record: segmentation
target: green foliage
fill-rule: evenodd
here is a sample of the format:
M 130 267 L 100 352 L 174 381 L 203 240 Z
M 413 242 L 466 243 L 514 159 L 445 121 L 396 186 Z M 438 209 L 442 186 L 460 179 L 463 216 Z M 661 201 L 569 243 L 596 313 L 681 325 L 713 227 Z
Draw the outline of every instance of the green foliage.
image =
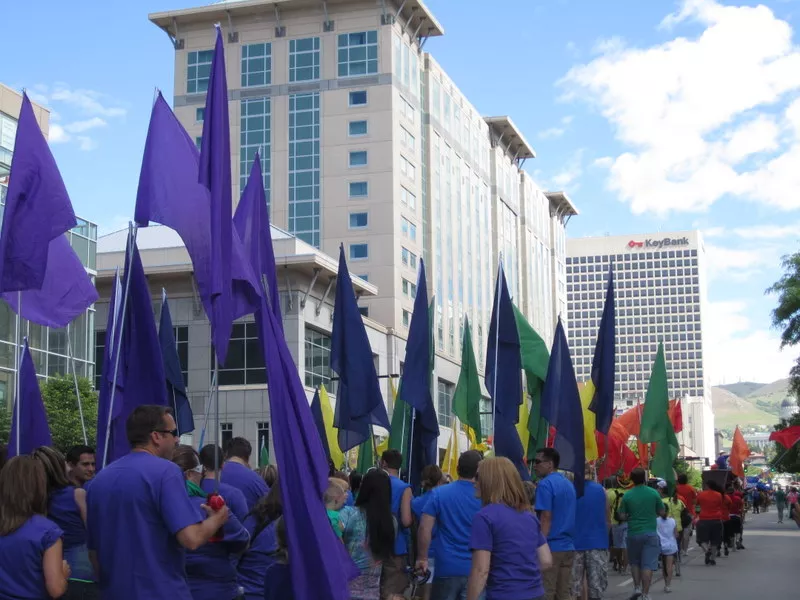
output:
M 66 452 L 70 447 L 84 442 L 73 377 L 69 376 L 56 376 L 40 382 L 41 391 L 48 417 L 54 447 L 62 452 Z M 78 382 L 89 445 L 94 446 L 96 439 L 97 407 L 97 393 L 93 390 L 89 379 L 79 377 Z M 0 440 L 7 443 L 9 437 L 11 422 L 11 412 L 3 410 L 0 414 Z
M 693 467 L 688 461 L 681 459 L 676 459 L 673 465 L 673 467 L 678 475 L 684 474 L 687 475 L 689 485 L 698 488 L 702 488 L 702 478 L 701 471 Z
M 796 444 L 788 451 L 781 445 L 774 443 L 775 456 L 770 462 L 770 467 L 778 472 L 793 473 L 800 473 L 800 443 Z M 779 431 L 791 426 L 800 425 L 800 412 L 788 420 L 782 420 L 779 424 L 775 425 L 774 430 Z
M 781 330 L 781 347 L 794 346 L 800 343 L 800 252 L 782 257 L 782 265 L 784 272 L 781 278 L 770 287 L 766 292 L 778 295 L 778 304 L 772 312 L 772 320 L 773 326 Z M 797 395 L 800 391 L 800 357 L 791 370 L 789 388 L 791 392 Z

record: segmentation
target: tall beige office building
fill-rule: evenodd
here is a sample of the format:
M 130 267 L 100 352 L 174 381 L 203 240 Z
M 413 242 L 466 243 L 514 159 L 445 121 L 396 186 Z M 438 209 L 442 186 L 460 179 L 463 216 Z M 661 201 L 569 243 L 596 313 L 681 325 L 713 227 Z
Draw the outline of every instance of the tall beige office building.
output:
M 225 36 L 234 170 L 234 198 L 238 198 L 258 149 L 265 167 L 264 182 L 273 223 L 333 257 L 343 242 L 351 271 L 377 287 L 377 295 L 360 299 L 363 313 L 405 336 L 416 292 L 419 259 L 425 257 L 430 295 L 435 295 L 437 352 L 442 356 L 458 362 L 463 314 L 471 320 L 478 363 L 483 364 L 498 256 L 502 254 L 513 298 L 543 336 L 551 337 L 555 314 L 566 314 L 565 223 L 577 211 L 564 193 L 543 193 L 521 166 L 536 153 L 509 117 L 484 117 L 472 106 L 431 55 L 423 50 L 428 39 L 444 35 L 443 27 L 421 1 L 414 0 L 240 0 L 149 15 L 150 20 L 167 33 L 175 49 L 175 113 L 199 144 L 215 33 L 213 24 L 220 23 Z

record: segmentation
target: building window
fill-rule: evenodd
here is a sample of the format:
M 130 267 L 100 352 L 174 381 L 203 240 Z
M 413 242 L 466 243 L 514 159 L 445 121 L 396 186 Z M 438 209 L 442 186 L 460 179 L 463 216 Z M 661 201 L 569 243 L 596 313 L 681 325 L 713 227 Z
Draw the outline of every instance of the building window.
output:
M 306 327 L 305 332 L 305 386 L 315 388 L 321 385 L 330 386 L 331 371 L 330 370 L 330 349 L 331 341 L 330 336 L 316 330 Z
M 302 240 L 316 247 L 320 246 L 320 99 L 318 91 L 313 93 L 289 95 L 289 231 Z
M 417 289 L 417 285 L 403 278 L 402 281 L 402 291 L 404 295 L 412 299 L 416 298 Z
M 410 324 L 411 313 L 407 310 L 403 309 L 402 314 L 402 322 L 404 327 L 408 328 Z
M 368 124 L 366 120 L 360 120 L 358 121 L 350 121 L 348 133 L 350 137 L 358 137 L 367 135 L 368 131 Z
M 365 317 L 369 317 L 369 311 L 368 307 L 359 307 L 359 311 L 362 316 Z
M 199 151 L 201 150 L 202 142 L 202 136 L 197 136 L 199 137 L 195 137 L 195 143 L 198 150 Z
M 415 148 L 415 137 L 403 127 L 401 127 L 401 139 L 402 143 L 412 150 L 416 149 Z
M 233 438 L 233 423 L 220 423 L 220 446 L 224 449 L 227 445 Z
M 378 60 L 377 31 L 341 34 L 338 37 L 338 77 L 350 77 L 378 73 Z
M 400 156 L 401 161 L 400 170 L 405 176 L 411 179 L 415 179 L 416 170 L 414 165 L 408 160 L 404 157 Z
M 241 49 L 241 87 L 257 87 L 271 84 L 271 43 L 257 43 L 259 44 L 243 45 Z
M 360 181 L 356 182 L 349 182 L 349 198 L 360 198 L 368 196 L 368 182 L 364 181 Z
M 240 135 L 240 194 L 244 189 L 248 180 L 256 152 L 260 153 L 263 182 L 267 203 L 268 211 L 270 204 L 271 178 L 271 100 L 268 96 L 259 98 L 250 98 L 241 100 Z
M 454 384 L 448 382 L 440 379 L 438 381 L 437 407 L 438 419 L 439 425 L 449 427 L 451 422 L 452 400 L 455 388 Z
M 259 466 L 263 466 L 261 463 L 261 449 L 266 448 L 269 453 L 270 441 L 270 422 L 257 422 L 257 444 L 256 453 L 258 457 Z
M 364 228 L 368 226 L 368 212 L 359 212 L 357 213 L 350 213 L 349 218 L 349 225 L 350 229 L 357 229 Z
M 104 357 L 104 352 L 106 341 L 106 331 L 102 330 L 95 331 L 95 381 L 94 386 L 96 390 L 100 390 L 102 379 L 102 369 Z
M 213 56 L 213 50 L 206 50 L 204 51 L 192 51 L 188 53 L 187 84 L 187 94 L 205 93 L 208 88 L 208 84 Z
M 189 342 L 189 330 L 188 326 L 175 326 L 173 329 L 174 336 L 176 341 L 176 347 L 182 374 L 185 386 L 188 388 L 188 364 Z
M 360 274 L 355 276 L 360 277 L 363 281 L 368 282 L 369 282 L 369 275 L 367 274 Z
M 401 97 L 401 112 L 412 124 L 415 120 L 415 109 L 408 101 Z
M 203 123 L 204 121 L 205 107 L 198 107 L 196 109 L 195 122 L 198 123 Z
M 361 167 L 367 165 L 367 151 L 351 151 L 349 154 L 349 167 Z
M 414 194 L 406 188 L 401 186 L 401 202 L 406 205 L 410 208 L 416 210 L 416 195 Z
M 493 431 L 493 408 L 491 399 L 487 398 L 482 398 L 480 402 L 480 414 L 481 428 L 484 435 L 488 435 L 488 433 Z
M 369 252 L 367 243 L 358 243 L 356 244 L 350 244 L 349 248 L 349 252 L 350 260 L 364 260 L 369 258 Z
M 404 217 L 401 217 L 401 229 L 404 236 L 416 242 L 417 236 L 417 229 L 416 225 L 412 223 Z
M 349 106 L 353 107 L 356 106 L 362 106 L 367 104 L 367 99 L 368 99 L 366 90 L 362 90 L 358 91 L 349 91 Z
M 227 353 L 226 364 L 219 367 L 219 386 L 242 385 L 260 385 L 266 383 L 265 366 L 258 339 L 256 324 L 252 323 L 234 323 Z M 211 376 L 213 380 L 214 360 L 214 352 L 213 347 L 210 358 L 211 366 Z
M 412 252 L 403 246 L 401 250 L 402 262 L 403 264 L 411 268 L 416 270 L 417 266 L 417 255 Z
M 289 82 L 314 81 L 319 80 L 320 74 L 320 37 L 309 38 L 290 40 L 289 73 Z

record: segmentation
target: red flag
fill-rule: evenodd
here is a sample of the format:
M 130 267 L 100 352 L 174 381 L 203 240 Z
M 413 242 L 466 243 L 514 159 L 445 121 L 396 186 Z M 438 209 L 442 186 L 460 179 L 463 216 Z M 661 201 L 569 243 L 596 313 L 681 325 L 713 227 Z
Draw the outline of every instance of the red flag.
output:
M 785 448 L 789 449 L 790 448 L 800 441 L 800 425 L 795 425 L 779 431 L 775 431 L 770 434 L 769 440 L 776 442 Z
M 681 401 L 682 400 L 679 399 L 670 401 L 669 416 L 676 434 L 681 432 L 683 429 L 682 410 Z
M 729 458 L 732 473 L 741 478 L 745 478 L 744 461 L 750 456 L 750 451 L 738 426 L 734 433 L 732 446 Z

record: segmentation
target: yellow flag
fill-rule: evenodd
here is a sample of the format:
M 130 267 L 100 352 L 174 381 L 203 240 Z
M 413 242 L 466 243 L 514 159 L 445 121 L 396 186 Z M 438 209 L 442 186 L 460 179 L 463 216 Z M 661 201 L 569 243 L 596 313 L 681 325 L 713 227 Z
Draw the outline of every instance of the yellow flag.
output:
M 442 468 L 443 472 L 450 475 L 454 480 L 458 479 L 457 468 L 458 460 L 460 456 L 458 439 L 459 435 L 457 424 L 457 419 L 453 416 L 453 427 L 450 438 L 443 461 Z
M 516 428 L 522 444 L 523 450 L 523 457 L 527 456 L 530 434 L 528 430 L 529 411 L 527 395 L 523 390 L 523 398 L 519 408 L 519 419 Z
M 477 443 L 477 438 L 475 433 L 473 429 L 466 424 L 462 424 L 462 429 L 467 436 L 470 444 L 469 450 L 476 450 L 485 453 L 488 449 L 488 445 L 485 441 L 481 443 Z
M 584 433 L 585 455 L 586 461 L 595 461 L 599 457 L 595 434 L 596 422 L 596 414 L 588 408 L 595 393 L 595 387 L 592 381 L 589 380 L 580 387 L 580 395 L 583 413 Z
M 321 385 L 319 390 L 321 407 L 327 440 L 332 460 L 335 467 L 339 470 L 344 463 L 344 455 L 341 450 L 338 443 L 338 430 L 333 426 L 334 416 L 329 397 L 325 386 Z

